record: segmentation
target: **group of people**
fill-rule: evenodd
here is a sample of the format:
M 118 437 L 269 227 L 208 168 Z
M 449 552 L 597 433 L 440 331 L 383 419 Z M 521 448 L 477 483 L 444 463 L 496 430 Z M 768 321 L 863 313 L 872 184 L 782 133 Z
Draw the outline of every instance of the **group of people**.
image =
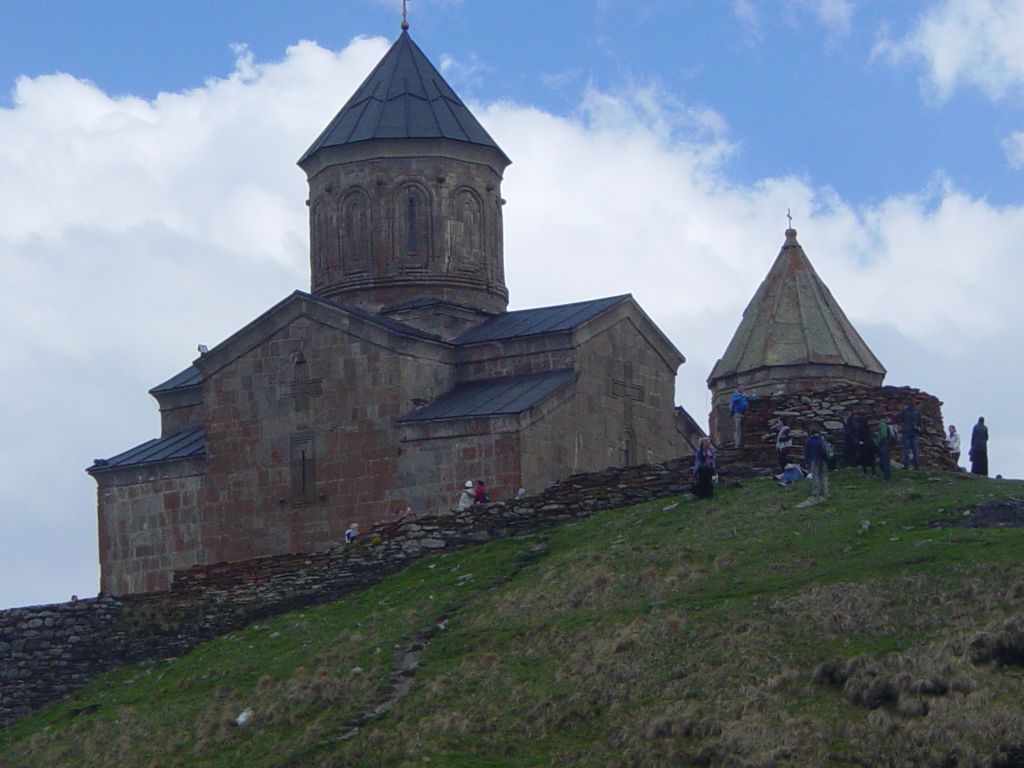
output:
M 901 409 L 892 422 L 884 413 L 873 427 L 865 414 L 851 411 L 843 422 L 843 440 L 842 463 L 849 467 L 860 467 L 863 474 L 875 474 L 877 468 L 886 482 L 891 480 L 893 448 L 902 448 L 902 465 L 904 470 L 921 469 L 920 438 L 923 430 L 922 417 L 911 400 Z M 804 447 L 804 462 L 810 466 L 810 476 L 813 483 L 812 496 L 826 496 L 828 491 L 828 471 L 839 463 L 822 431 L 813 427 Z M 798 459 L 794 462 L 791 456 L 794 446 L 791 428 L 780 419 L 777 432 L 776 447 L 779 471 L 777 478 L 784 485 L 805 476 Z M 714 450 L 708 438 L 703 438 L 694 461 L 694 494 L 700 498 L 710 497 L 712 491 L 711 480 L 714 473 Z M 969 456 L 972 474 L 988 475 L 988 429 L 982 416 L 972 430 Z M 734 445 L 739 448 L 743 445 L 744 422 L 749 405 L 749 396 L 737 389 L 730 401 L 730 412 L 733 418 Z M 960 455 L 960 436 L 954 425 L 950 425 L 947 443 L 953 461 L 958 462 Z
M 984 417 L 980 417 L 972 430 L 968 457 L 971 464 L 971 473 L 984 476 L 988 476 L 988 454 L 987 450 L 988 432 Z M 961 453 L 961 438 L 956 426 L 951 424 L 948 429 L 946 441 L 951 458 L 958 466 Z
M 920 455 L 919 438 L 921 430 L 921 417 L 911 403 L 898 414 L 894 424 L 884 413 L 873 430 L 867 417 L 852 411 L 844 421 L 843 436 L 843 465 L 850 467 L 860 467 L 863 474 L 875 474 L 877 468 L 886 482 L 891 480 L 891 454 L 894 446 L 901 445 L 903 454 L 903 466 L 905 470 L 920 468 Z
M 475 487 L 472 480 L 466 480 L 456 508 L 460 511 L 467 510 L 475 504 L 480 504 L 489 503 L 491 499 L 486 486 L 485 481 L 481 479 L 477 481 Z

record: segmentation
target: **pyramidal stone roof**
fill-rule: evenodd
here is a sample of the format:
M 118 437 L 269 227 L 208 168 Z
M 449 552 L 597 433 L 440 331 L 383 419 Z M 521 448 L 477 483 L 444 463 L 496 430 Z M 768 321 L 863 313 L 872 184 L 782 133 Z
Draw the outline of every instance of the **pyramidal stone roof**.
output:
M 376 139 L 438 138 L 464 142 L 495 148 L 508 161 L 498 146 L 411 38 L 405 29 L 371 73 L 299 161 L 299 165 L 320 149 Z
M 777 258 L 744 312 L 740 325 L 722 357 L 716 364 L 708 379 L 709 385 L 721 378 L 750 372 L 761 368 L 809 365 L 830 365 L 851 367 L 884 377 L 885 368 L 868 347 L 816 272 L 797 240 L 797 231 L 788 228 L 785 241 Z

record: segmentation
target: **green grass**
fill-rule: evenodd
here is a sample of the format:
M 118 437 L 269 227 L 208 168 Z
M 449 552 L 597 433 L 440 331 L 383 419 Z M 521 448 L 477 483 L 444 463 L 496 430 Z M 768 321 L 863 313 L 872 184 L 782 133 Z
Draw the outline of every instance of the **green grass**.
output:
M 755 480 L 718 492 L 712 503 L 667 499 L 608 512 L 557 530 L 421 560 L 376 587 L 324 606 L 282 616 L 205 644 L 180 660 L 122 668 L 55 706 L 0 731 L 0 766 L 414 766 L 903 765 L 1015 765 L 1013 749 L 1024 755 L 1023 668 L 978 660 L 970 642 L 981 635 L 1012 648 L 1024 625 L 1024 529 L 931 528 L 932 521 L 957 518 L 969 505 L 1024 492 L 1024 484 L 926 472 L 898 475 L 888 487 L 845 470 L 832 476 L 833 500 L 799 510 L 807 490 Z M 363 715 L 391 697 L 390 676 L 405 648 L 419 635 L 426 637 L 412 687 L 381 718 L 367 722 Z M 232 721 L 247 707 L 253 710 L 252 722 L 239 728 Z M 845 682 L 831 682 L 823 670 L 831 660 Z M 864 703 L 882 689 L 882 702 Z

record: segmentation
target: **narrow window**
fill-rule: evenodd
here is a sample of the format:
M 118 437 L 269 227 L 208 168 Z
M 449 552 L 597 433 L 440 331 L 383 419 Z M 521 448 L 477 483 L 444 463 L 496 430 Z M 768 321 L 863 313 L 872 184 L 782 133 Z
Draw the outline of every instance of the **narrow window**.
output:
M 292 503 L 296 505 L 313 503 L 316 499 L 315 464 L 315 443 L 312 435 L 303 437 L 293 437 L 291 441 L 290 471 L 291 479 L 291 491 Z
M 343 199 L 341 203 L 340 237 L 341 261 L 346 274 L 366 271 L 372 259 L 371 224 L 370 218 L 371 212 L 369 197 L 361 189 L 353 189 Z
M 418 251 L 417 234 L 417 211 L 416 198 L 414 194 L 409 194 L 407 201 L 406 224 L 407 222 L 407 254 L 411 257 L 416 255 Z
M 411 184 L 403 188 L 396 199 L 395 234 L 394 244 L 399 270 L 424 270 L 428 265 L 432 239 L 430 218 L 431 206 L 430 198 L 426 191 L 419 187 Z

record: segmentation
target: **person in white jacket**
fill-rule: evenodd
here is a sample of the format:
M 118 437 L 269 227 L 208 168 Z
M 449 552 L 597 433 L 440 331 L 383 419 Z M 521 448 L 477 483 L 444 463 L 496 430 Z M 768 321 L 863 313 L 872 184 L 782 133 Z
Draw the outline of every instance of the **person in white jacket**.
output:
M 463 490 L 457 505 L 457 510 L 462 511 L 468 509 L 474 505 L 475 501 L 474 485 L 471 480 L 467 480 L 464 485 Z
M 960 436 L 955 426 L 951 424 L 949 427 L 949 432 L 947 440 L 950 453 L 955 463 L 958 465 L 958 461 L 961 453 Z

